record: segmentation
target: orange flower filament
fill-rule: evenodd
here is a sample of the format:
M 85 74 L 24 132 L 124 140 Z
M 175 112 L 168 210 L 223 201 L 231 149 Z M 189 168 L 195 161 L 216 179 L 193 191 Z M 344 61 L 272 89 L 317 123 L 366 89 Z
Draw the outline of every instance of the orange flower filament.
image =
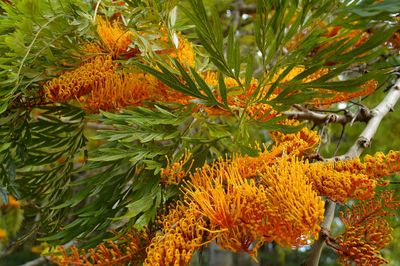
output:
M 163 226 L 162 231 L 153 238 L 147 249 L 147 257 L 144 263 L 145 266 L 162 265 L 189 265 L 195 250 L 199 248 L 204 242 L 205 231 L 203 229 L 206 225 L 205 221 L 199 215 L 195 213 L 192 207 L 184 205 L 180 202 L 178 202 L 176 208 L 171 210 L 166 216 L 162 218 L 160 222 Z
M 341 212 L 339 215 L 345 226 L 345 231 L 335 239 L 338 245 L 337 252 L 341 255 L 339 261 L 345 265 L 352 265 L 353 261 L 357 265 L 379 265 L 387 263 L 380 253 L 380 250 L 389 244 L 392 239 L 391 234 L 393 229 L 385 219 L 388 216 L 392 215 L 392 211 L 396 210 L 400 205 L 400 201 L 394 198 L 392 192 L 388 191 L 384 191 L 373 199 L 367 201 L 363 201 L 353 206 L 345 212 Z
M 96 248 L 92 248 L 88 250 L 83 249 L 79 250 L 76 246 L 72 246 L 69 251 L 61 247 L 57 248 L 60 252 L 52 254 L 52 261 L 58 265 L 88 265 L 86 266 L 94 265 L 99 266 L 118 265 L 122 266 L 131 263 L 137 264 L 142 262 L 144 260 L 145 252 L 145 248 L 149 245 L 150 241 L 148 234 L 145 230 L 141 231 L 134 229 L 119 237 L 117 241 L 107 241 L 96 246 Z
M 165 168 L 161 168 L 161 182 L 169 185 L 174 184 L 179 184 L 182 180 L 188 173 L 193 163 L 193 160 L 189 161 L 192 155 L 186 149 L 184 153 L 180 158 L 179 158 L 177 162 L 171 163 L 167 156 L 167 165 Z M 190 164 L 189 165 L 185 171 L 184 169 L 186 164 Z
M 109 56 L 98 56 L 72 71 L 66 72 L 59 77 L 48 81 L 44 86 L 45 92 L 48 99 L 54 102 L 65 102 L 72 99 L 77 99 L 89 93 L 98 87 L 104 81 L 107 76 L 112 74 L 115 72 L 116 66 Z
M 267 197 L 269 207 L 267 219 L 271 226 L 265 234 L 273 236 L 275 241 L 281 245 L 301 246 L 307 244 L 311 237 L 317 238 L 320 227 L 319 224 L 323 219 L 324 215 L 324 204 L 322 200 L 313 189 L 312 185 L 308 181 L 304 173 L 304 164 L 293 157 L 286 156 L 275 160 L 275 164 L 265 170 L 265 172 L 262 176 L 262 183 L 266 185 Z
M 131 38 L 132 38 L 133 33 L 129 31 L 122 29 L 117 21 L 113 21 L 111 24 L 108 20 L 104 20 L 102 17 L 97 17 L 97 31 L 100 38 L 107 50 L 114 57 L 118 57 L 120 54 L 128 51 L 129 46 L 132 42 Z

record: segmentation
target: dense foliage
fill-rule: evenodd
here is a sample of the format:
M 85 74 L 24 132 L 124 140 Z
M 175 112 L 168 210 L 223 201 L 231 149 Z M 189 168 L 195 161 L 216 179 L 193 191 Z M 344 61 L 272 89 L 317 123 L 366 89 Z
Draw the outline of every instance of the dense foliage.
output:
M 381 252 L 392 240 L 391 234 L 398 221 L 399 202 L 395 175 L 400 169 L 400 153 L 380 146 L 371 155 L 361 156 L 364 149 L 368 148 L 383 117 L 393 109 L 399 97 L 400 2 L 395 0 L 373 1 L 304 0 L 244 1 L 159 1 L 145 0 L 139 1 L 17 0 L 0 2 L 0 219 L 0 251 L 7 256 L 19 245 L 35 241 L 43 256 L 60 265 L 188 265 L 196 251 L 200 253 L 212 242 L 231 252 L 246 252 L 257 262 L 259 248 L 263 251 L 268 243 L 299 250 L 310 249 L 306 265 L 318 265 L 320 251 L 326 245 L 338 255 L 337 261 L 344 265 L 378 265 L 387 262 Z M 359 122 L 364 128 L 350 148 L 344 145 L 347 128 Z M 339 209 L 339 230 L 330 230 L 335 209 Z M 327 131 L 330 124 L 342 125 L 340 133 Z M 379 98 L 371 110 L 364 104 Z

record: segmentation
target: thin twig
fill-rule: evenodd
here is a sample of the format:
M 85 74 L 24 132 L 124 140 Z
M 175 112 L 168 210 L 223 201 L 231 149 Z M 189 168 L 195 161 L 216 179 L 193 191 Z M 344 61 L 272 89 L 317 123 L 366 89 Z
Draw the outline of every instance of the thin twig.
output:
M 339 149 L 339 148 L 344 136 L 346 125 L 347 124 L 343 124 L 342 127 L 341 134 L 335 149 L 334 153 L 334 157 L 336 156 Z

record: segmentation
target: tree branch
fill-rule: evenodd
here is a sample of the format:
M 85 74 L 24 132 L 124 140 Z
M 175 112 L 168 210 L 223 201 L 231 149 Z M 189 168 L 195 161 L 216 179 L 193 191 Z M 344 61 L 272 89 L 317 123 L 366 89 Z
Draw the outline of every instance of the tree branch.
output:
M 374 136 L 382 120 L 389 112 L 393 111 L 393 109 L 400 97 L 400 80 L 399 78 L 380 104 L 373 109 L 371 111 L 372 118 L 370 118 L 364 130 L 353 145 L 345 155 L 332 158 L 335 160 L 343 160 L 358 157 L 361 155 L 365 148 L 369 147 Z M 334 216 L 336 204 L 327 198 L 325 205 L 325 211 L 324 220 L 321 225 L 321 229 L 318 240 L 314 244 L 311 250 L 310 255 L 306 262 L 303 264 L 306 266 L 318 266 L 318 265 L 322 251 L 326 244 L 327 236 L 329 236 L 329 232 Z
M 388 113 L 393 111 L 396 104 L 400 97 L 400 79 L 398 79 L 394 85 L 390 90 L 386 96 L 378 106 L 371 110 L 372 117 L 369 121 L 365 129 L 360 135 L 357 140 L 349 150 L 346 154 L 335 158 L 336 160 L 340 160 L 357 157 L 361 155 L 365 148 L 369 147 L 374 136 L 382 120 Z
M 309 110 L 305 108 L 298 111 L 290 111 L 284 112 L 284 115 L 288 116 L 288 118 L 300 120 L 308 120 L 314 122 L 315 124 L 334 123 L 346 124 L 355 121 L 364 122 L 368 122 L 372 118 L 372 114 L 369 109 L 363 108 L 359 111 L 356 115 L 349 113 L 343 115 L 334 113 L 321 113 Z

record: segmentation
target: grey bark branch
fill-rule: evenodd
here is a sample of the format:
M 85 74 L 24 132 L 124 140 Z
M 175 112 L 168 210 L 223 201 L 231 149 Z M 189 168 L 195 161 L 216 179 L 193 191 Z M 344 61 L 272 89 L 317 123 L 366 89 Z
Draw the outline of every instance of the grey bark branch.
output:
M 363 132 L 362 132 L 357 140 L 345 155 L 335 158 L 341 160 L 348 158 L 352 158 L 360 156 L 364 149 L 370 146 L 372 140 L 382 120 L 388 113 L 393 111 L 395 106 L 398 101 L 400 97 L 400 79 L 398 79 L 394 85 L 390 90 L 386 96 L 378 106 L 371 110 L 372 117 L 369 121 Z
M 372 140 L 382 120 L 387 114 L 393 110 L 400 97 L 400 80 L 399 78 L 379 105 L 372 109 L 371 112 L 372 117 L 369 120 L 364 130 L 353 145 L 346 154 L 333 158 L 336 160 L 343 160 L 358 157 L 361 155 L 365 148 L 369 147 Z M 319 235 L 319 239 L 314 243 L 307 261 L 303 264 L 306 266 L 318 266 L 322 251 L 326 244 L 326 242 L 331 225 L 333 221 L 336 203 L 328 199 L 327 198 L 325 205 L 325 212 L 324 219 L 321 225 L 321 231 Z
M 367 122 L 372 118 L 371 112 L 367 109 L 361 109 L 356 115 L 348 113 L 348 114 L 325 113 L 321 113 L 305 109 L 300 111 L 288 111 L 283 113 L 290 118 L 300 120 L 306 120 L 313 121 L 315 124 L 334 123 L 346 124 L 354 121 Z

